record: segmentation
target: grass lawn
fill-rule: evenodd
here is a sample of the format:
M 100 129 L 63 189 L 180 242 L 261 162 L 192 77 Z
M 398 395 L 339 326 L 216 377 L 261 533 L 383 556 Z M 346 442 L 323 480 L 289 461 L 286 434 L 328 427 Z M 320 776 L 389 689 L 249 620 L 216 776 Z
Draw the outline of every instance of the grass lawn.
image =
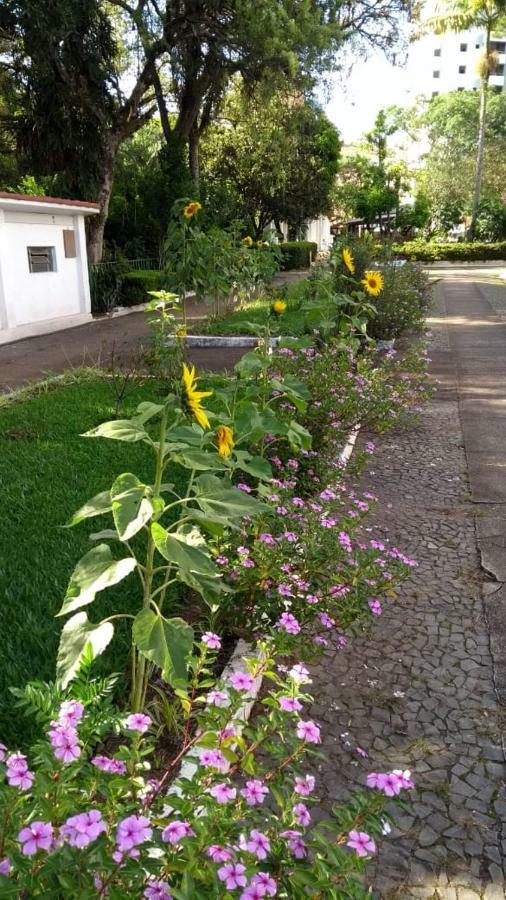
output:
M 31 728 L 31 720 L 24 720 L 20 712 L 13 716 L 9 686 L 21 686 L 33 679 L 50 680 L 54 678 L 56 653 L 60 631 L 65 620 L 53 618 L 61 605 L 68 581 L 76 562 L 93 546 L 87 535 L 111 525 L 107 517 L 89 520 L 72 529 L 61 528 L 75 510 L 96 493 L 109 488 L 116 475 L 130 470 L 143 479 L 152 480 L 154 463 L 149 448 L 143 444 L 84 438 L 80 434 L 114 415 L 115 401 L 109 380 L 96 376 L 64 385 L 44 393 L 0 406 L 0 629 L 2 639 L 0 674 L 0 739 L 14 748 L 32 732 L 21 733 L 23 726 Z M 96 620 L 105 612 L 139 607 L 139 581 L 134 573 L 119 585 L 102 593 L 88 609 L 89 619 Z M 114 639 L 104 656 L 108 671 L 123 671 L 129 649 L 126 628 L 120 640 Z M 151 382 L 132 386 L 121 410 L 121 416 L 131 415 L 140 400 L 155 399 L 160 387 Z
M 249 334 L 246 323 L 265 324 L 270 312 L 273 297 L 259 297 L 242 305 L 240 309 L 230 312 L 222 317 L 215 317 L 205 324 L 201 323 L 192 330 L 204 333 L 209 333 L 221 335 Z M 301 308 L 305 286 L 305 281 L 287 286 L 280 294 L 287 304 L 287 308 L 282 317 L 278 320 L 273 317 L 274 323 L 279 326 L 283 334 L 296 335 L 304 333 L 305 315 Z

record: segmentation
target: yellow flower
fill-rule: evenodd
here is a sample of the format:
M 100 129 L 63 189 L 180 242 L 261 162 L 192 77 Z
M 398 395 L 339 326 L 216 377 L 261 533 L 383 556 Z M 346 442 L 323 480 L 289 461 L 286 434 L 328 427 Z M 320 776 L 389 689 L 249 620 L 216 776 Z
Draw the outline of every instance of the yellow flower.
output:
M 192 201 L 185 206 L 183 210 L 183 214 L 184 218 L 189 219 L 191 218 L 201 210 L 202 206 L 198 201 Z
M 186 406 L 202 428 L 209 428 L 210 424 L 207 416 L 201 405 L 201 400 L 212 395 L 213 391 L 200 391 L 196 390 L 197 379 L 195 373 L 195 367 L 188 368 L 187 364 L 183 364 L 182 385 L 183 383 L 183 398 Z
M 183 339 L 187 337 L 187 331 L 186 327 L 182 326 L 181 326 L 177 328 L 176 333 L 176 337 L 180 339 Z
M 242 243 L 246 245 L 247 247 L 251 247 L 253 244 L 254 243 L 252 238 L 250 237 L 252 236 L 246 236 L 246 237 L 242 239 Z
M 277 315 L 282 315 L 285 311 L 288 305 L 283 300 L 279 299 L 273 301 L 272 306 L 272 311 Z
M 233 434 L 232 430 L 229 426 L 221 425 L 216 430 L 216 438 L 219 456 L 225 459 L 230 456 L 234 445 Z
M 346 267 L 351 274 L 354 274 L 355 270 L 355 266 L 354 259 L 351 252 L 348 248 L 343 248 L 342 255 L 343 261 Z
M 372 296 L 378 296 L 381 292 L 383 288 L 383 278 L 380 272 L 376 271 L 366 271 L 363 280 L 361 282 L 367 292 Z

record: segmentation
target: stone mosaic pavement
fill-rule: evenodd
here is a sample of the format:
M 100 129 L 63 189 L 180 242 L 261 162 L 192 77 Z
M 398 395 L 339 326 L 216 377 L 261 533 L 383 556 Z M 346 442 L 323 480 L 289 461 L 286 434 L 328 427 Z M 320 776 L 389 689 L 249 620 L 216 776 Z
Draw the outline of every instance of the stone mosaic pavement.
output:
M 444 390 L 430 404 L 416 427 L 379 438 L 372 466 L 360 481 L 361 489 L 372 490 L 380 497 L 373 530 L 418 560 L 419 566 L 375 626 L 371 639 L 356 638 L 344 652 L 328 650 L 313 670 L 314 717 L 323 723 L 323 760 L 316 766 L 323 811 L 345 797 L 351 784 L 363 784 L 366 772 L 411 768 L 417 785 L 411 811 L 397 818 L 398 827 L 383 841 L 377 862 L 370 872 L 375 897 L 396 900 L 423 898 L 430 900 L 498 900 L 505 897 L 506 801 L 501 789 L 505 761 L 500 736 L 505 714 L 494 691 L 494 672 L 480 589 L 486 577 L 480 568 L 474 521 L 475 508 L 470 499 L 465 456 L 457 402 Z M 436 304 L 432 326 L 435 355 L 447 352 L 442 307 Z M 357 745 L 366 749 L 370 757 L 363 761 L 354 750 Z

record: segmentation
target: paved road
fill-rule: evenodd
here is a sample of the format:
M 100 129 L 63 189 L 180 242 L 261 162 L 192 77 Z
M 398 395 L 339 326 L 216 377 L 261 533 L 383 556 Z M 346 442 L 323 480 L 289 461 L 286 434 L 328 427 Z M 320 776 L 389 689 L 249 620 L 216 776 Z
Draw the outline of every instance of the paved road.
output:
M 506 479 L 506 329 L 478 286 L 472 283 L 445 281 L 439 288 L 432 316 L 432 373 L 440 379 L 438 390 L 416 428 L 381 437 L 371 469 L 361 478 L 359 489 L 377 492 L 380 500 L 374 525 L 377 535 L 399 547 L 419 561 L 419 566 L 376 625 L 371 640 L 357 639 L 344 651 L 329 650 L 314 670 L 314 716 L 323 722 L 325 761 L 316 769 L 324 808 L 347 796 L 350 785 L 364 783 L 365 772 L 411 768 L 418 788 L 412 810 L 402 816 L 394 833 L 383 845 L 372 879 L 376 898 L 437 900 L 501 900 L 505 897 L 506 805 L 504 794 L 503 701 L 504 606 L 502 578 L 506 577 L 504 560 Z M 481 569 L 480 549 L 495 578 Z M 363 761 L 353 748 L 365 747 L 370 757 Z

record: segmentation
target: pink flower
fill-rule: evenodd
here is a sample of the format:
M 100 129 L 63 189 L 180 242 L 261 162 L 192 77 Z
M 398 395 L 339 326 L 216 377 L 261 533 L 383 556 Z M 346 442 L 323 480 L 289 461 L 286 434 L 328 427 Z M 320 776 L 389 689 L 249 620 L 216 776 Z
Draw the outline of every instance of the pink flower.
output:
M 251 885 L 261 887 L 264 891 L 264 896 L 275 896 L 277 891 L 277 886 L 275 881 L 268 873 L 262 872 L 258 872 L 251 878 Z
M 246 781 L 246 786 L 240 791 L 241 795 L 245 798 L 248 805 L 253 806 L 263 803 L 265 797 L 268 793 L 268 789 L 263 782 L 257 779 Z
M 295 682 L 300 683 L 311 683 L 311 679 L 309 677 L 309 673 L 305 666 L 301 663 L 296 663 L 290 670 L 288 674 Z
M 13 771 L 26 772 L 28 769 L 28 765 L 26 761 L 26 755 L 19 753 L 14 753 L 9 756 L 6 760 L 6 764 L 7 768 Z
M 222 690 L 212 690 L 207 694 L 206 701 L 207 705 L 209 706 L 213 705 L 219 707 L 225 707 L 229 705 L 230 699 L 229 695 L 226 691 Z
M 245 866 L 239 863 L 234 863 L 230 862 L 222 866 L 217 873 L 220 880 L 225 882 L 226 887 L 228 890 L 232 890 L 237 887 L 245 887 L 247 882 L 246 878 L 243 874 L 246 870 Z
M 241 894 L 239 900 L 262 900 L 265 896 L 265 892 L 260 885 L 254 885 L 252 884 L 246 888 Z
M 265 859 L 271 848 L 270 846 L 270 842 L 266 835 L 256 830 L 251 830 L 249 839 L 247 841 L 243 839 L 241 846 L 250 853 L 254 854 L 257 858 L 262 860 Z
M 35 776 L 27 769 L 25 770 L 7 769 L 6 774 L 7 779 L 10 786 L 17 787 L 22 791 L 30 790 Z
M 335 620 L 326 613 L 322 612 L 323 613 L 319 613 L 319 618 L 322 624 L 325 628 L 330 629 L 335 625 Z
M 318 725 L 311 720 L 305 721 L 299 720 L 297 727 L 297 736 L 302 740 L 308 743 L 312 743 L 317 744 L 321 743 L 320 729 Z
M 216 557 L 216 563 L 223 566 L 228 564 L 229 560 L 226 556 L 222 555 L 220 555 Z
M 252 490 L 250 486 L 244 483 L 238 483 L 236 487 L 246 493 L 251 493 Z
M 315 777 L 311 775 L 307 775 L 303 778 L 296 776 L 295 781 L 294 792 L 302 796 L 309 796 L 313 791 L 315 787 Z
M 293 812 L 296 819 L 298 825 L 305 826 L 309 825 L 311 821 L 311 816 L 309 811 L 306 806 L 302 803 L 297 803 L 293 808 Z
M 342 531 L 338 534 L 338 540 L 340 544 L 346 552 L 351 553 L 352 549 L 352 544 L 349 535 Z
M 159 880 L 151 880 L 142 895 L 150 900 L 171 900 L 172 896 L 170 892 L 168 882 Z
M 7 750 L 7 747 L 2 743 L 0 743 L 0 762 L 2 762 L 5 758 Z
M 122 761 L 118 760 L 101 755 L 97 755 L 96 757 L 92 758 L 91 763 L 102 771 L 112 774 L 122 775 L 127 773 L 127 765 Z
M 281 837 L 286 837 L 288 841 L 288 846 L 295 858 L 300 859 L 304 858 L 307 854 L 306 845 L 299 832 L 295 830 L 287 830 L 281 833 Z
M 38 850 L 50 851 L 53 839 L 53 828 L 51 824 L 41 821 L 34 821 L 28 826 L 22 829 L 18 835 L 18 840 L 22 845 L 22 854 L 26 856 L 31 856 L 37 853 Z
M 301 711 L 303 707 L 299 700 L 293 697 L 287 696 L 282 696 L 278 698 L 279 705 L 281 710 L 285 712 L 297 712 Z
M 168 825 L 162 832 L 162 840 L 173 845 L 177 844 L 185 837 L 195 836 L 195 834 L 189 823 L 185 821 L 175 820 Z
M 78 744 L 74 743 L 71 737 L 68 737 L 54 749 L 54 753 L 55 757 L 65 764 L 71 763 L 78 759 L 81 753 L 81 749 Z
M 222 729 L 217 732 L 221 742 L 231 737 L 236 736 L 237 732 L 236 728 L 233 724 L 229 723 Z
M 216 799 L 218 803 L 223 804 L 235 799 L 237 793 L 236 789 L 224 783 L 215 785 L 209 789 L 209 793 Z
M 251 693 L 255 688 L 255 680 L 249 673 L 241 672 L 237 672 L 229 677 L 229 682 L 236 691 Z
M 228 763 L 220 750 L 214 749 L 204 750 L 200 755 L 200 764 L 207 767 L 215 769 L 219 771 L 226 771 L 228 767 Z
M 271 533 L 261 533 L 259 536 L 259 540 L 267 545 L 271 546 L 275 544 L 275 541 Z
M 350 831 L 348 837 L 349 839 L 346 845 L 351 849 L 355 850 L 360 857 L 365 857 L 376 852 L 376 846 L 374 841 L 367 832 Z
M 284 612 L 280 617 L 276 624 L 276 628 L 285 630 L 288 634 L 297 634 L 301 631 L 301 627 L 297 619 L 290 613 Z
M 60 830 L 63 837 L 67 838 L 69 844 L 75 847 L 82 848 L 86 847 L 99 836 L 102 832 L 106 831 L 106 825 L 102 820 L 101 813 L 97 810 L 90 810 L 89 812 L 76 815 L 69 818 L 62 826 Z
M 8 857 L 3 857 L 0 861 L 0 875 L 7 876 L 11 873 L 12 867 Z
M 214 633 L 210 632 L 205 632 L 201 639 L 203 643 L 207 645 L 208 648 L 213 649 L 221 649 L 222 644 L 219 636 Z
M 128 730 L 141 733 L 145 733 L 151 725 L 152 721 L 150 717 L 142 713 L 134 713 L 127 717 L 125 724 Z
M 230 860 L 232 856 L 231 852 L 227 849 L 218 845 L 211 845 L 206 851 L 207 855 L 216 863 L 226 862 Z
M 117 829 L 117 834 L 116 838 L 119 851 L 123 852 L 128 851 L 150 839 L 152 835 L 152 830 L 149 819 L 144 816 L 131 815 L 120 822 Z
M 381 615 L 382 611 L 382 607 L 380 601 L 376 599 L 372 599 L 367 601 L 371 611 L 375 615 Z
M 65 701 L 61 704 L 58 716 L 59 722 L 64 725 L 75 727 L 80 720 L 81 720 L 84 713 L 84 707 L 81 702 L 74 700 Z
M 363 758 L 367 758 L 369 753 L 359 746 L 355 746 L 355 750 L 359 756 Z
M 392 774 L 396 776 L 401 784 L 402 789 L 409 789 L 414 788 L 414 783 L 411 778 L 411 772 L 408 770 L 393 770 Z

